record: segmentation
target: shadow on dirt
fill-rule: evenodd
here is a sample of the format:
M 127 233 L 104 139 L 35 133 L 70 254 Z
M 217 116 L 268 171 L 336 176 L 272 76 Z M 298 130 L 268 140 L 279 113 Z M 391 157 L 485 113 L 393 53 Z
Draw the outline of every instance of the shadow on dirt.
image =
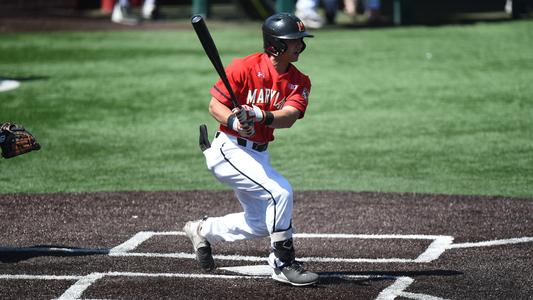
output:
M 363 285 L 376 281 L 396 279 L 400 277 L 406 277 L 435 276 L 454 276 L 463 275 L 464 273 L 452 270 L 425 270 L 421 271 L 379 271 L 357 272 L 319 272 L 320 280 L 321 284 L 333 284 L 347 282 Z
M 0 247 L 0 262 L 5 263 L 15 263 L 37 257 L 48 256 L 64 257 L 75 256 L 102 255 L 108 255 L 111 249 L 90 249 L 64 246 L 46 245 L 35 245 L 37 246 L 19 248 L 13 247 Z

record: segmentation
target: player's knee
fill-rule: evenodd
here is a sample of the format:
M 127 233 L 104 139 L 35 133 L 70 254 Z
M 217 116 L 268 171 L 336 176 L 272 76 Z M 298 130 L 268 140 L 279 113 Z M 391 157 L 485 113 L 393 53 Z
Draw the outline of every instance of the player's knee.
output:
M 252 235 L 259 237 L 265 237 L 269 235 L 269 232 L 264 219 L 260 220 L 253 221 L 249 220 L 248 219 L 247 223 L 250 228 Z
M 279 199 L 280 199 L 286 202 L 292 202 L 293 195 L 292 190 L 281 190 L 279 194 Z
M 274 197 L 277 203 L 292 203 L 293 197 L 293 192 L 292 187 L 288 184 L 285 185 L 278 188 L 274 194 Z

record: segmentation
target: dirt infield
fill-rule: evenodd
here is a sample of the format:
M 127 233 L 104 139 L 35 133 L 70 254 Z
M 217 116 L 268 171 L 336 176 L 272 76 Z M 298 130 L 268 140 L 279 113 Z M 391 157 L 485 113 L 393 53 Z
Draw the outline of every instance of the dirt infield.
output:
M 213 245 L 218 269 L 211 273 L 204 273 L 197 268 L 190 244 L 180 229 L 186 221 L 205 215 L 216 216 L 240 210 L 231 192 L 154 192 L 0 195 L 2 242 L 0 250 L 0 299 L 185 299 L 244 298 L 374 299 L 533 299 L 533 200 L 493 197 L 335 192 L 302 192 L 296 194 L 294 219 L 297 255 L 310 269 L 319 273 L 321 278 L 317 285 L 307 288 L 296 288 L 277 283 L 268 278 L 265 258 L 268 253 L 268 239 Z

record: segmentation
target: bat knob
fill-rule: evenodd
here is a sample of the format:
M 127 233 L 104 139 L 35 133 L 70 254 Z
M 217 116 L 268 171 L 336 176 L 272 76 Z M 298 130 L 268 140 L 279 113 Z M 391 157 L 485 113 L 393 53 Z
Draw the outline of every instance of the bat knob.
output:
M 201 22 L 203 19 L 201 15 L 196 15 L 191 18 L 191 23 L 193 23 L 193 24 Z

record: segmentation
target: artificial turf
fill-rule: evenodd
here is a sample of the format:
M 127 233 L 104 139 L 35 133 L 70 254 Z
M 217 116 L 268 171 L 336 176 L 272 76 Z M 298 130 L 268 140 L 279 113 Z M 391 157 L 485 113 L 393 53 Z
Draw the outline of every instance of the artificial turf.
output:
M 311 78 L 313 85 L 307 114 L 290 129 L 276 130 L 276 141 L 269 147 L 273 165 L 288 178 L 295 190 L 340 190 L 493 195 L 533 197 L 533 21 L 527 20 L 492 23 L 430 27 L 419 26 L 375 29 L 332 29 L 313 32 L 316 38 L 306 40 L 307 48 L 296 65 Z M 7 160 L 0 160 L 0 193 L 20 193 L 146 190 L 224 189 L 207 170 L 197 144 L 198 124 L 207 123 L 212 136 L 216 124 L 207 111 L 209 91 L 217 76 L 192 30 L 92 32 L 14 33 L 0 35 L 0 77 L 18 79 L 23 83 L 19 89 L 0 93 L 0 120 L 20 123 L 36 135 L 43 150 Z M 211 30 L 225 64 L 236 58 L 261 50 L 260 24 L 253 26 L 213 26 Z

